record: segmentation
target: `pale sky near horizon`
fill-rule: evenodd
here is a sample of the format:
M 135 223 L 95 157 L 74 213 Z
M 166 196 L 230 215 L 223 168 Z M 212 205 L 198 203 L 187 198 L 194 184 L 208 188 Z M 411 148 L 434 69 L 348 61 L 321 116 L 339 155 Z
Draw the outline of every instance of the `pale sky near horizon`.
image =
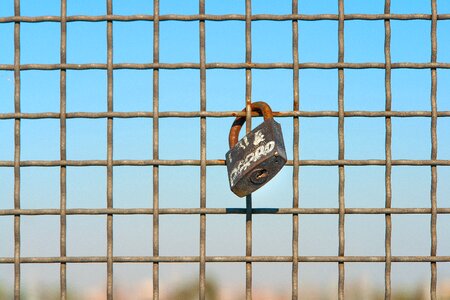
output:
M 385 159 L 385 118 L 345 118 L 345 159 Z M 384 69 L 351 70 L 345 69 L 345 111 L 385 111 Z M 106 70 L 67 70 L 67 112 L 106 112 Z M 199 70 L 160 70 L 160 111 L 198 111 L 201 107 Z M 200 159 L 200 121 L 196 118 L 160 118 L 160 159 Z M 430 20 L 401 21 L 392 20 L 391 62 L 431 62 Z M 257 21 L 252 23 L 252 62 L 292 62 L 292 22 Z M 200 207 L 200 167 L 162 167 L 160 171 L 160 208 Z M 385 171 L 383 166 L 345 167 L 345 207 L 385 207 Z M 392 74 L 392 111 L 430 111 L 431 76 L 429 69 L 393 69 Z M 345 21 L 345 62 L 384 62 L 384 20 L 374 21 Z M 299 21 L 299 62 L 338 62 L 338 21 Z M 106 208 L 106 167 L 67 167 L 67 208 Z M 106 22 L 68 22 L 67 27 L 67 63 L 106 63 Z M 214 22 L 206 21 L 206 62 L 245 62 L 245 21 Z M 163 21 L 160 25 L 160 62 L 199 62 L 199 22 Z M 67 156 L 69 160 L 106 159 L 106 119 L 68 119 L 67 124 Z M 429 118 L 392 118 L 392 159 L 430 159 L 431 141 Z M 114 62 L 152 63 L 152 21 L 113 23 Z M 207 109 L 211 111 L 240 111 L 245 105 L 245 70 L 207 69 Z M 152 111 L 152 70 L 114 70 L 114 111 Z M 21 71 L 21 112 L 59 112 L 59 71 Z M 300 118 L 300 159 L 338 159 L 338 118 Z M 60 24 L 55 22 L 21 23 L 21 63 L 59 63 Z M 431 167 L 393 166 L 392 171 L 392 207 L 430 207 Z M 199 215 L 161 215 L 160 220 L 160 255 L 199 255 Z M 254 215 L 253 220 L 253 255 L 292 255 L 292 217 L 288 215 Z M 337 111 L 338 70 L 301 69 L 300 74 L 300 109 L 304 111 Z M 59 168 L 21 168 L 21 208 L 60 208 Z M 384 255 L 385 215 L 346 215 L 346 255 Z M 152 118 L 114 119 L 114 159 L 152 159 Z M 59 160 L 59 119 L 21 120 L 21 160 Z M 152 207 L 152 167 L 114 167 L 114 207 L 129 208 Z M 338 255 L 338 215 L 301 215 L 300 220 L 299 255 Z M 72 256 L 102 256 L 106 254 L 106 216 L 68 216 L 67 255 Z M 338 207 L 338 167 L 300 167 L 300 207 Z M 207 255 L 245 255 L 245 215 L 207 215 Z M 430 215 L 392 215 L 392 255 L 430 255 Z M 152 216 L 114 216 L 114 256 L 152 255 Z M 22 256 L 59 256 L 59 216 L 21 216 Z M 292 111 L 293 95 L 292 70 L 252 70 L 252 99 L 267 101 L 274 111 Z M 253 207 L 292 208 L 292 167 L 286 166 L 275 179 L 253 195 Z M 235 197 L 229 190 L 225 166 L 207 167 L 207 207 L 245 207 L 245 200 Z M 253 273 L 255 287 L 291 288 L 291 264 L 255 264 Z M 228 149 L 227 136 L 233 118 L 207 118 L 207 159 L 223 159 Z M 393 264 L 393 288 L 410 287 L 430 280 L 430 263 Z M 106 265 L 68 265 L 68 285 L 86 289 L 105 283 Z M 207 274 L 227 286 L 245 286 L 245 264 L 207 264 Z M 314 285 L 323 281 L 323 273 L 332 283 L 337 282 L 337 263 L 300 264 L 300 286 Z M 59 265 L 24 264 L 22 271 L 24 283 L 59 284 Z M 381 288 L 384 283 L 384 264 L 347 264 L 346 277 L 351 284 L 363 276 Z M 21 16 L 60 15 L 60 0 L 21 0 Z M 117 284 L 151 279 L 151 265 L 116 265 L 114 271 Z M 14 23 L 0 23 L 0 65 L 14 64 Z M 14 72 L 0 70 L 0 114 L 14 111 Z M 14 120 L 0 120 L 0 161 L 12 161 L 14 157 Z M 113 0 L 113 12 L 120 15 L 153 14 L 152 0 Z M 68 0 L 67 15 L 105 15 L 105 0 Z M 12 168 L 0 167 L 0 210 L 13 208 L 14 173 Z M 206 0 L 206 14 L 245 14 L 244 0 Z M 13 257 L 13 216 L 0 216 L 0 257 Z M 161 285 L 169 285 L 175 273 L 183 279 L 198 275 L 198 264 L 165 265 L 161 264 Z M 160 14 L 198 14 L 198 0 L 161 0 Z M 437 107 L 439 111 L 450 111 L 450 69 L 438 69 Z M 437 22 L 438 62 L 450 63 L 450 20 Z M 437 207 L 450 207 L 450 166 L 438 166 Z M 383 14 L 385 1 L 345 0 L 345 13 Z M 291 14 L 291 1 L 252 0 L 252 13 Z M 391 13 L 431 13 L 430 0 L 392 0 Z M 337 14 L 336 0 L 299 1 L 299 14 Z M 438 119 L 438 159 L 450 160 L 450 117 Z M 438 255 L 450 255 L 450 215 L 438 215 Z M 293 159 L 293 121 L 289 118 L 276 118 L 282 125 L 288 158 Z M 12 290 L 13 265 L 0 264 L 0 282 Z M 0 0 L 0 17 L 13 15 L 13 0 Z M 439 279 L 450 279 L 450 264 L 438 263 Z M 450 14 L 450 1 L 439 0 L 438 14 Z

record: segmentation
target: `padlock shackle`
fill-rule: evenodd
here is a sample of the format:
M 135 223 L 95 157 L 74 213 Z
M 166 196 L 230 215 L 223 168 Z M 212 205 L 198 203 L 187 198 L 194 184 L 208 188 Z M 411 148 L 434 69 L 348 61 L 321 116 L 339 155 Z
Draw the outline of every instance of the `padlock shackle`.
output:
M 237 144 L 240 130 L 241 130 L 242 126 L 245 122 L 247 117 L 243 116 L 241 117 L 237 117 L 233 123 L 229 134 L 229 144 L 231 150 L 236 144 Z M 258 111 L 263 114 L 264 121 L 273 118 L 273 113 L 270 107 L 267 103 L 261 101 L 257 102 L 251 103 L 251 111 Z M 246 112 L 246 108 L 241 111 Z

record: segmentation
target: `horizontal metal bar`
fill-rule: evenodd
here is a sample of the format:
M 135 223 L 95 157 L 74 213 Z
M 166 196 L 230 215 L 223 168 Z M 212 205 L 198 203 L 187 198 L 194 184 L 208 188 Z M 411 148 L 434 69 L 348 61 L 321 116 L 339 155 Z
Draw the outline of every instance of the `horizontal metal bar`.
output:
M 92 209 L 86 208 L 65 209 L 65 215 L 153 215 L 153 208 L 96 208 Z M 192 215 L 209 214 L 214 215 L 237 214 L 247 214 L 246 208 L 160 208 L 157 212 L 161 215 Z M 254 214 L 281 215 L 301 214 L 305 215 L 314 214 L 339 214 L 339 208 L 254 208 L 250 211 Z M 432 214 L 431 208 L 345 208 L 345 214 Z M 30 216 L 51 215 L 60 215 L 60 209 L 0 209 L 0 216 L 26 215 Z M 437 208 L 436 212 L 439 214 L 450 214 L 450 208 Z
M 25 161 L 20 161 L 20 167 L 46 167 L 69 166 L 77 167 L 96 166 L 107 166 L 107 160 L 27 160 Z M 370 159 L 368 160 L 299 160 L 299 166 L 382 166 L 386 165 L 386 161 L 381 159 Z M 113 166 L 153 166 L 157 165 L 162 166 L 200 166 L 200 160 L 113 160 Z M 450 166 L 450 160 L 392 160 L 392 166 Z M 206 166 L 221 166 L 225 165 L 225 159 L 216 159 L 214 160 L 206 160 Z M 14 161 L 0 161 L 0 167 L 14 167 Z M 286 165 L 293 166 L 293 160 L 288 160 Z
M 21 161 L 20 164 L 21 167 L 45 167 L 68 166 L 78 167 L 93 166 L 107 166 L 107 160 L 68 160 L 64 161 L 60 160 L 47 161 L 41 160 L 30 160 L 28 161 Z M 113 160 L 113 166 L 153 166 L 157 165 L 164 166 L 200 166 L 200 160 Z M 206 165 L 225 165 L 224 160 L 208 160 Z M 12 167 L 14 162 L 12 161 L 0 161 L 0 167 Z
M 251 21 L 318 21 L 322 20 L 327 21 L 339 21 L 339 15 L 335 14 L 318 14 L 314 15 L 306 14 L 285 14 L 281 15 L 267 14 L 256 14 L 251 16 Z M 68 16 L 64 19 L 68 22 L 80 22 L 78 21 L 91 22 L 120 21 L 124 22 L 137 21 L 154 21 L 154 15 L 139 14 L 137 15 L 99 15 L 95 16 L 79 15 Z M 168 14 L 159 16 L 159 21 L 245 21 L 247 16 L 240 14 L 236 14 L 214 15 L 210 14 L 194 15 L 182 15 Z M 384 20 L 398 20 L 402 21 L 415 20 L 432 20 L 432 14 L 346 14 L 343 19 L 348 21 L 355 20 L 371 21 Z M 27 23 L 50 22 L 61 22 L 61 16 L 9 16 L 0 18 L 0 23 L 7 23 L 20 22 Z M 438 14 L 436 20 L 450 20 L 450 14 Z
M 92 119 L 109 118 L 153 118 L 153 112 L 136 111 L 138 112 L 70 112 L 65 114 L 67 119 L 82 118 Z M 159 118 L 197 118 L 201 117 L 218 118 L 230 117 L 245 116 L 245 112 L 239 111 L 195 111 L 189 112 L 171 111 L 157 113 Z M 398 117 L 402 118 L 407 117 L 432 117 L 432 111 L 347 111 L 343 113 L 345 117 Z M 56 112 L 43 112 L 41 113 L 0 113 L 0 120 L 15 119 L 59 119 L 61 115 Z M 338 117 L 338 111 L 287 111 L 285 112 L 273 112 L 274 117 Z M 438 111 L 436 117 L 450 117 L 450 111 Z M 255 117 L 259 116 L 258 112 L 253 112 L 251 116 Z
M 200 262 L 200 256 L 114 256 L 112 259 L 114 263 L 151 263 L 155 262 L 164 263 L 196 263 Z M 250 262 L 271 263 L 292 262 L 292 256 L 206 256 L 205 261 L 211 263 L 243 263 Z M 385 256 L 298 256 L 298 261 L 306 263 L 323 262 L 327 262 L 331 263 L 336 262 L 356 262 L 379 263 L 385 262 Z M 107 257 L 101 256 L 88 256 L 84 257 L 20 257 L 20 263 L 107 263 Z M 450 256 L 392 256 L 390 261 L 399 263 L 430 262 L 450 262 Z M 0 257 L 0 264 L 10 264 L 14 263 L 14 258 L 8 257 Z
M 180 69 L 200 69 L 200 63 L 193 63 L 184 62 L 180 63 L 121 63 L 113 64 L 113 69 L 119 70 L 124 69 L 148 70 L 157 69 L 165 69 L 169 70 Z M 347 62 L 341 63 L 328 63 L 307 62 L 298 64 L 300 69 L 386 69 L 385 63 L 374 62 L 358 63 L 351 63 Z M 285 63 L 281 62 L 273 63 L 217 63 L 212 62 L 205 65 L 205 69 L 294 69 L 294 63 Z M 32 70 L 91 70 L 96 69 L 107 70 L 107 64 L 101 63 L 88 63 L 84 64 L 21 64 L 19 67 L 21 71 Z M 450 63 L 436 62 L 415 63 L 411 62 L 399 62 L 391 64 L 391 69 L 450 69 Z M 15 68 L 13 64 L 0 64 L 0 70 L 11 71 Z

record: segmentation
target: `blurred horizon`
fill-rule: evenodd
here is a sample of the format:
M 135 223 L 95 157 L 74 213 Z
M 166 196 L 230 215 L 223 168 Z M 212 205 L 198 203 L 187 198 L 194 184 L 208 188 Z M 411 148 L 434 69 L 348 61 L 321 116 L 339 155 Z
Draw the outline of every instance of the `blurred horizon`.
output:
M 191 300 L 198 299 L 199 287 L 198 278 L 175 279 L 160 286 L 160 300 Z M 152 299 L 153 283 L 151 279 L 145 279 L 137 282 L 130 281 L 115 285 L 114 289 L 115 299 L 122 300 L 130 299 L 143 300 Z M 384 289 L 374 285 L 369 278 L 362 277 L 346 285 L 345 292 L 347 300 L 371 300 L 384 299 Z M 245 299 L 245 288 L 243 284 L 236 286 L 224 286 L 216 277 L 208 277 L 206 284 L 206 295 L 208 300 L 236 300 Z M 35 282 L 27 285 L 20 299 L 29 300 L 48 300 L 59 299 L 59 292 L 58 283 L 52 284 Z M 334 299 L 337 292 L 337 284 L 329 282 L 317 283 L 299 288 L 299 297 L 303 299 L 316 300 Z M 424 283 L 418 282 L 414 287 L 401 286 L 392 291 L 391 300 L 418 300 L 429 299 L 429 286 Z M 256 300 L 280 300 L 290 298 L 292 292 L 288 289 L 260 286 L 255 286 L 252 298 Z M 98 300 L 105 299 L 106 287 L 101 284 L 80 290 L 73 288 L 69 289 L 68 294 L 69 299 L 77 300 L 81 299 Z M 439 299 L 450 299 L 450 279 L 440 283 L 440 290 Z M 12 294 L 7 294 L 0 282 L 0 300 L 12 299 Z

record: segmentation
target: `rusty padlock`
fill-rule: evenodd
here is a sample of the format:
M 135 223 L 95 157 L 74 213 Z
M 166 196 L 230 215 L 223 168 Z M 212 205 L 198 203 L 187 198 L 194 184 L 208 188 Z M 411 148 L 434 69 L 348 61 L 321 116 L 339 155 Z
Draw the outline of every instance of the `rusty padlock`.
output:
M 264 122 L 251 131 L 238 142 L 238 138 L 240 130 L 245 121 L 245 117 L 237 117 L 232 125 L 229 136 L 229 143 L 230 149 L 226 154 L 226 162 L 230 186 L 231 190 L 239 197 L 245 196 L 260 188 L 275 176 L 285 164 L 287 160 L 285 148 L 280 124 L 273 119 L 273 114 L 269 105 L 264 102 L 256 102 L 251 104 L 252 111 L 258 111 L 262 113 L 264 118 Z

